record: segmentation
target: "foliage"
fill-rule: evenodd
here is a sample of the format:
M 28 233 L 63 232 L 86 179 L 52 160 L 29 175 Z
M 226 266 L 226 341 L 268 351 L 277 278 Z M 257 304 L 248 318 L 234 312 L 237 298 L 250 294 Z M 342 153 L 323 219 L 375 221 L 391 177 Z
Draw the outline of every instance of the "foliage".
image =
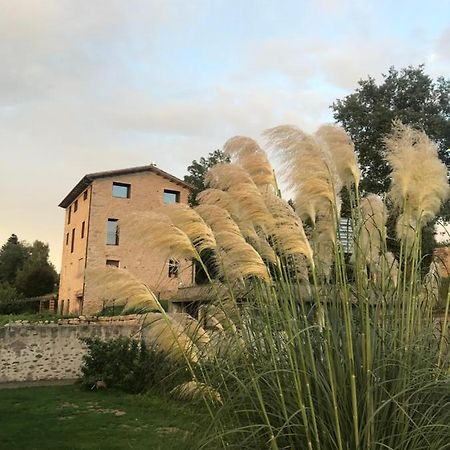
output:
M 0 283 L 0 304 L 9 301 L 13 299 L 17 299 L 19 296 L 17 291 L 15 287 L 6 282 L 2 282 L 4 283 Z
M 416 67 L 411 66 L 398 71 L 392 66 L 387 74 L 383 74 L 383 80 L 379 85 L 373 77 L 359 81 L 359 86 L 355 92 L 333 103 L 332 107 L 336 121 L 344 127 L 354 142 L 361 166 L 362 173 L 361 188 L 363 192 L 386 193 L 389 187 L 390 180 L 389 175 L 390 169 L 384 157 L 384 137 L 391 132 L 393 119 L 400 119 L 403 123 L 412 125 L 425 131 L 428 136 L 438 144 L 440 158 L 449 168 L 450 162 L 450 85 L 450 80 L 441 77 L 434 80 L 425 73 L 424 65 Z M 423 232 L 424 246 L 428 255 L 435 245 L 434 234 L 434 227 L 429 227 Z M 450 205 L 447 201 L 441 212 L 441 217 L 450 218 Z M 423 265 L 427 269 L 431 258 L 427 258 Z
M 82 374 L 81 382 L 84 387 L 90 388 L 99 380 L 105 382 L 108 388 L 114 388 L 133 393 L 138 393 L 150 390 L 165 391 L 172 389 L 179 381 L 183 381 L 187 375 L 185 367 L 180 367 L 168 361 L 166 354 L 154 348 L 149 348 L 144 342 L 122 337 L 105 341 L 95 338 L 87 338 L 81 339 L 87 347 L 87 354 L 83 357 Z
M 30 323 L 44 322 L 46 321 L 51 322 L 55 322 L 60 319 L 64 318 L 64 316 L 58 315 L 50 312 L 46 312 L 38 313 L 33 312 L 33 313 L 8 314 L 0 314 L 0 326 L 2 326 L 12 322 L 20 320 L 22 321 L 26 321 Z
M 28 247 L 24 242 L 20 242 L 15 234 L 12 234 L 4 245 L 0 248 L 0 282 L 6 282 L 11 285 L 15 285 L 16 276 L 18 271 L 21 270 L 25 262 L 29 255 L 29 251 Z
M 209 153 L 207 157 L 201 157 L 199 161 L 193 160 L 191 165 L 187 167 L 188 175 L 184 175 L 184 181 L 194 187 L 189 199 L 189 205 L 194 206 L 198 205 L 197 196 L 200 192 L 206 189 L 205 182 L 205 175 L 210 168 L 219 163 L 226 162 L 230 162 L 230 157 L 220 150 L 216 150 Z
M 351 142 L 341 128 L 321 127 L 313 136 L 291 125 L 278 126 L 265 132 L 271 146 L 279 152 L 295 199 L 295 211 L 277 195 L 276 187 L 265 181 L 269 163 L 262 149 L 249 139 L 231 138 L 235 163 L 214 168 L 207 174 L 211 187 L 199 196 L 200 205 L 195 210 L 209 228 L 207 235 L 216 241 L 210 249 L 221 281 L 202 288 L 210 303 L 198 307 L 199 321 L 177 314 L 152 313 L 144 323 L 150 328 L 144 338 L 152 337 L 178 361 L 184 361 L 192 377 L 172 392 L 210 391 L 216 400 L 216 407 L 205 401 L 205 414 L 212 419 L 198 448 L 301 449 L 377 450 L 382 449 L 444 449 L 450 441 L 450 356 L 448 342 L 450 298 L 446 296 L 439 320 L 434 316 L 443 285 L 439 283 L 435 263 L 427 274 L 422 274 L 422 235 L 450 194 L 445 166 L 439 159 L 436 147 L 425 134 L 398 122 L 386 141 L 386 156 L 392 169 L 389 202 L 374 194 L 362 197 L 359 190 L 359 171 Z M 202 240 L 181 222 L 173 220 L 171 233 L 194 254 Z M 348 212 L 353 238 L 340 234 L 341 191 L 348 190 Z M 395 205 L 394 232 L 387 235 L 387 209 Z M 200 251 L 196 255 L 209 281 L 212 277 Z M 397 257 L 388 250 L 388 241 L 397 240 Z
M 57 274 L 54 267 L 49 261 L 49 245 L 36 240 L 29 248 L 29 255 L 22 267 L 16 274 L 16 288 L 26 297 L 32 297 L 46 294 L 54 291 L 57 278 Z
M 25 297 L 35 297 L 53 292 L 57 281 L 57 274 L 55 268 L 49 261 L 49 246 L 39 241 L 35 241 L 32 245 L 19 241 L 16 235 L 13 234 L 3 246 L 0 251 L 0 282 L 7 282 L 9 286 L 15 289 L 16 296 L 10 299 Z
M 389 176 L 390 169 L 384 158 L 384 149 L 383 138 L 391 132 L 392 121 L 396 119 L 424 130 L 429 137 L 439 145 L 439 156 L 448 167 L 450 163 L 450 155 L 448 151 L 450 147 L 450 80 L 441 77 L 435 81 L 425 73 L 424 66 L 408 67 L 399 71 L 392 67 L 387 74 L 383 74 L 383 81 L 379 85 L 372 76 L 365 80 L 359 80 L 359 86 L 355 92 L 342 99 L 337 100 L 332 106 L 334 117 L 350 135 L 355 145 L 362 171 L 361 189 L 366 192 L 383 193 L 388 191 L 390 181 Z

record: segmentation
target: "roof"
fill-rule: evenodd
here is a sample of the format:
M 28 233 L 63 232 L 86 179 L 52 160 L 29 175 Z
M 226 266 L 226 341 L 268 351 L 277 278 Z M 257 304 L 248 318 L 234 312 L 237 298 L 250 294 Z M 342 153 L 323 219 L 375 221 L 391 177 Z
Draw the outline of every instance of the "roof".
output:
M 58 206 L 66 209 L 95 179 L 112 177 L 143 172 L 152 172 L 190 190 L 194 189 L 191 185 L 176 177 L 158 168 L 154 165 L 148 165 L 146 166 L 142 166 L 130 168 L 93 173 L 85 175 L 78 183 L 60 203 Z

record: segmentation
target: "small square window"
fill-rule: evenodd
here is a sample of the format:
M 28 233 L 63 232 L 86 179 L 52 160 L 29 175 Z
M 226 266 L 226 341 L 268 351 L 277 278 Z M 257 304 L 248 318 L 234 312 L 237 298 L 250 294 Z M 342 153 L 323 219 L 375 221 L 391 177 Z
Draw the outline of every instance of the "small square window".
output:
M 109 266 L 119 267 L 120 266 L 120 262 L 118 260 L 114 260 L 108 259 L 106 261 L 106 265 Z
M 74 205 L 74 212 L 76 212 L 78 208 L 78 200 L 75 200 Z
M 170 259 L 169 262 L 168 270 L 168 274 L 169 278 L 177 278 L 179 273 L 179 263 L 178 261 L 174 259 Z
M 179 191 L 167 190 L 165 188 L 163 196 L 163 200 L 164 204 L 179 203 L 180 201 L 180 193 Z
M 130 198 L 130 184 L 120 183 L 113 182 L 112 189 L 112 195 L 113 197 L 122 198 Z
M 118 219 L 109 218 L 107 224 L 107 237 L 106 241 L 107 245 L 118 245 L 119 243 L 119 223 Z

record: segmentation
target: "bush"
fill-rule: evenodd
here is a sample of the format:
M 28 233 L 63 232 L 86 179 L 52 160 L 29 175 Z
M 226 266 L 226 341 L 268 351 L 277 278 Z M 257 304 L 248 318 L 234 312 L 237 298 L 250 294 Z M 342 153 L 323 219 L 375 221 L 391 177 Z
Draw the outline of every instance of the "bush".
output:
M 122 337 L 103 341 L 98 338 L 87 338 L 81 339 L 87 347 L 87 353 L 83 358 L 81 385 L 89 389 L 99 380 L 104 381 L 108 388 L 114 388 L 132 393 L 139 393 L 149 390 L 155 390 L 161 392 L 167 392 L 181 382 L 185 381 L 190 378 L 185 367 L 168 360 L 166 355 L 159 350 L 147 347 L 144 342 Z

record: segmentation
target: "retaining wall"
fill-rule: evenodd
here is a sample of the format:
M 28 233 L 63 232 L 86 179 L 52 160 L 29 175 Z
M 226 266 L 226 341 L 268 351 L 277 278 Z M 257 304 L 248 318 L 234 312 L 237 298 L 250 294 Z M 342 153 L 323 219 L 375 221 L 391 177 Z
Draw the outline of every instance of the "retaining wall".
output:
M 121 336 L 131 337 L 139 335 L 139 325 L 136 317 L 124 316 L 111 318 L 99 318 L 91 321 L 76 319 L 63 320 L 56 323 L 13 323 L 0 327 L 0 383 L 11 382 L 46 380 L 55 380 L 74 379 L 79 377 L 82 360 L 86 350 L 79 338 L 88 337 L 98 337 L 105 340 Z

